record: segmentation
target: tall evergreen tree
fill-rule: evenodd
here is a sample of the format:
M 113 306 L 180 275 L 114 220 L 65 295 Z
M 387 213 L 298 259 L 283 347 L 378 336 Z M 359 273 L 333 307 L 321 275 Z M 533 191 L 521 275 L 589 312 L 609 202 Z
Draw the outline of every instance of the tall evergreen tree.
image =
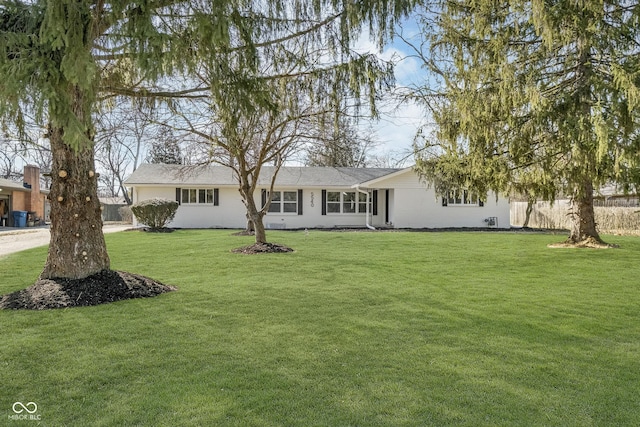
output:
M 206 21 L 189 13 L 188 4 L 176 1 L 68 0 L 43 0 L 29 1 L 7 0 L 0 5 L 0 116 L 20 126 L 24 125 L 25 108 L 32 109 L 40 121 L 49 123 L 48 130 L 53 161 L 50 195 L 51 209 L 51 239 L 48 256 L 41 278 L 61 278 L 80 279 L 111 268 L 104 240 L 94 161 L 94 137 L 93 114 L 100 95 L 125 87 L 142 78 L 153 80 L 178 69 L 187 70 L 194 56 L 183 48 L 184 34 L 169 33 L 166 21 L 176 20 L 185 25 L 193 23 L 189 30 L 200 35 L 207 34 L 209 44 L 219 46 L 226 44 L 225 22 L 232 19 L 231 2 L 214 2 L 219 13 Z M 221 31 L 207 32 L 214 21 Z
M 156 140 L 152 141 L 147 161 L 150 163 L 163 164 L 183 164 L 183 160 L 180 146 L 177 139 L 171 130 L 165 127 L 161 127 L 157 133 Z
M 626 0 L 589 1 L 493 0 L 453 0 L 441 2 L 437 19 L 428 19 L 435 29 L 428 62 L 442 86 L 440 96 L 432 98 L 439 140 L 444 142 L 438 160 L 419 158 L 417 164 L 424 174 L 431 177 L 444 171 L 450 183 L 467 186 L 484 193 L 489 188 L 504 191 L 518 182 L 547 199 L 563 194 L 570 196 L 573 203 L 573 226 L 569 239 L 572 244 L 602 243 L 597 230 L 593 208 L 593 190 L 608 182 L 615 181 L 628 185 L 633 183 L 640 163 L 639 105 L 640 101 L 640 5 Z
M 365 167 L 367 163 L 368 152 L 376 145 L 370 135 L 364 135 L 362 130 L 358 129 L 357 124 L 349 118 L 343 116 L 338 119 L 338 123 L 321 123 L 316 127 L 317 131 L 317 137 L 306 147 L 306 156 L 305 165 L 310 166 L 349 167 Z

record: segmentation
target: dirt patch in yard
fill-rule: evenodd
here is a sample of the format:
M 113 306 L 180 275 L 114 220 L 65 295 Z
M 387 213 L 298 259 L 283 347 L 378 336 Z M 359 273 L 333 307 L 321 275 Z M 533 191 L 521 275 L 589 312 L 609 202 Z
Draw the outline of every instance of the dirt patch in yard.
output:
M 563 242 L 548 245 L 549 248 L 578 248 L 601 249 L 606 249 L 619 248 L 619 246 L 614 244 L 609 244 L 597 239 L 591 237 L 579 242 L 575 242 L 570 239 Z
M 28 309 L 37 310 L 97 305 L 117 301 L 136 298 L 152 297 L 164 293 L 177 290 L 175 286 L 168 286 L 147 277 L 131 273 L 112 270 L 106 270 L 83 279 L 41 279 L 28 288 L 0 297 L 0 309 Z

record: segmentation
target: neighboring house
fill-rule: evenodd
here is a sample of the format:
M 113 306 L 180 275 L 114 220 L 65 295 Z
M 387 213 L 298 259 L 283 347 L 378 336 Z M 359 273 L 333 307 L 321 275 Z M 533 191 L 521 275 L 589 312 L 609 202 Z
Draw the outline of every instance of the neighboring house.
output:
M 124 221 L 122 214 L 120 209 L 127 206 L 126 200 L 122 197 L 99 197 L 99 201 L 101 206 L 102 212 L 102 220 L 112 222 L 119 222 Z
M 612 184 L 601 187 L 599 191 L 594 192 L 594 206 L 617 207 L 636 207 L 640 206 L 640 198 L 638 194 L 633 192 L 625 194 L 621 187 L 615 184 Z
M 339 227 L 434 228 L 488 227 L 509 228 L 509 200 L 490 193 L 484 202 L 465 191 L 454 191 L 446 198 L 436 197 L 434 190 L 427 188 L 413 169 L 305 167 L 282 167 L 277 175 L 269 213 L 263 218 L 266 229 L 326 228 Z M 124 184 L 132 188 L 133 203 L 154 198 L 174 199 L 181 203 L 171 226 L 178 228 L 244 228 L 246 224 L 245 210 L 232 169 L 221 166 L 188 167 L 177 165 L 144 164 L 139 167 Z M 258 189 L 254 196 L 259 207 L 265 205 L 273 167 L 263 167 Z
M 4 179 L 0 179 L 0 226 L 15 226 L 13 218 L 12 212 L 17 211 L 27 212 L 28 225 L 43 224 L 47 216 L 47 210 L 48 204 L 46 199 L 47 191 L 40 191 L 40 171 L 38 167 L 33 165 L 28 165 L 24 167 L 24 174 L 23 183 L 19 183 Z

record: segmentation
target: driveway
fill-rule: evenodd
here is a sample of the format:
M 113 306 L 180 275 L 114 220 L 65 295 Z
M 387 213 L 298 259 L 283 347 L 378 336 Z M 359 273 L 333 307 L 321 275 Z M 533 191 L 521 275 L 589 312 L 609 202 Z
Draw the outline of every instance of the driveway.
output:
M 13 253 L 40 246 L 48 245 L 50 240 L 50 233 L 48 227 L 28 228 L 14 228 L 2 227 L 0 233 L 0 257 Z M 117 232 L 132 228 L 131 224 L 107 224 L 103 226 L 103 233 L 110 233 Z

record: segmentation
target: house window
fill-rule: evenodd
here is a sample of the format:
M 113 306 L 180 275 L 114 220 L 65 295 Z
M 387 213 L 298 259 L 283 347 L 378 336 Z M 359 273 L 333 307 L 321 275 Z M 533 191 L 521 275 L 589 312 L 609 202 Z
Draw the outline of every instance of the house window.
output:
M 467 190 L 450 190 L 448 194 L 443 203 L 446 206 L 475 206 L 482 205 L 476 193 L 473 193 Z
M 341 213 L 345 214 L 354 213 L 367 213 L 367 195 L 359 192 L 340 192 L 326 191 L 326 213 Z M 372 206 L 372 201 L 370 197 L 369 204 L 369 212 L 371 212 Z
M 214 205 L 216 201 L 216 195 L 215 197 L 216 189 L 205 189 L 185 188 L 180 189 L 180 202 L 183 204 L 207 204 Z
M 366 213 L 367 211 L 367 194 L 362 193 L 358 191 L 358 211 L 361 213 Z M 372 199 L 370 196 L 369 201 L 369 212 L 372 212 Z
M 182 203 L 187 204 L 193 203 L 197 203 L 197 189 L 182 189 L 182 193 L 181 198 Z
M 344 192 L 342 193 L 343 201 L 342 205 L 343 207 L 343 213 L 357 213 L 356 194 L 355 192 Z
M 214 193 L 213 189 L 199 189 L 199 192 L 198 203 L 203 204 L 213 204 L 214 202 Z
M 271 213 L 298 213 L 298 191 L 273 191 L 271 194 L 271 203 L 268 212 Z
M 341 213 L 341 192 L 327 192 L 327 213 Z

